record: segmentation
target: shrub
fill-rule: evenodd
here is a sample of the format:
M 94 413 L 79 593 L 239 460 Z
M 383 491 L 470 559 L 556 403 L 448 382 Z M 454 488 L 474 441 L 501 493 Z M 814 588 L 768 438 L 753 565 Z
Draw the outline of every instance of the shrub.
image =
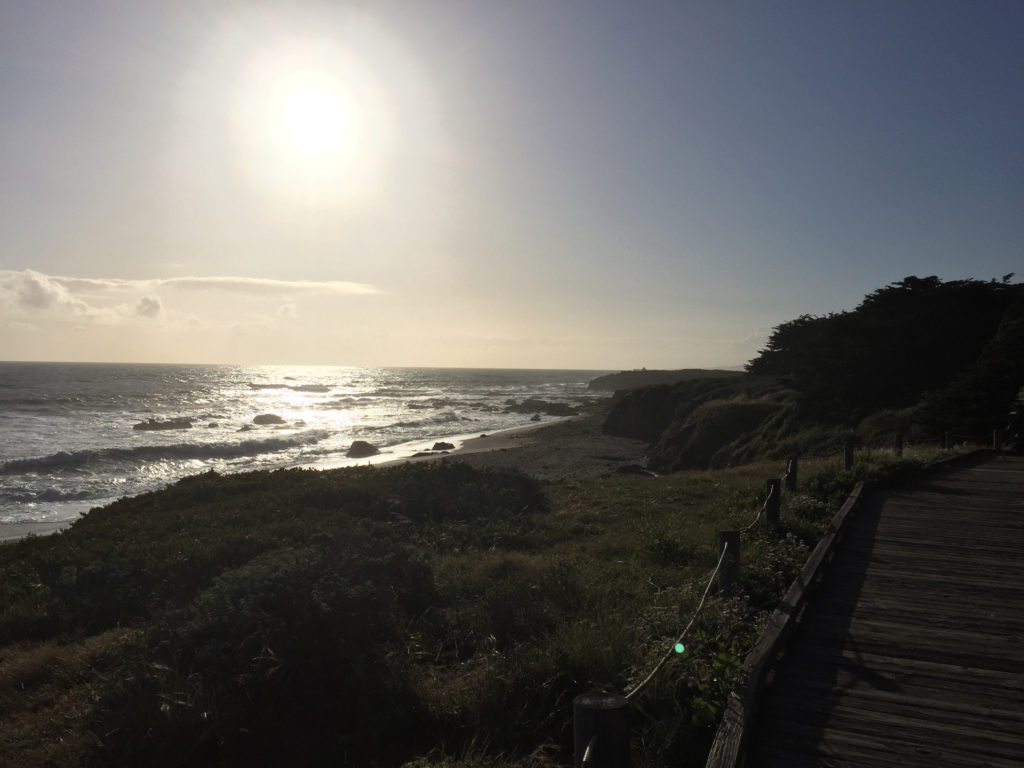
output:
M 174 765 L 205 760 L 234 764 L 292 763 L 296 756 L 312 764 L 341 761 L 343 754 L 353 758 L 369 747 L 379 753 L 389 737 L 416 719 L 416 704 L 405 698 L 402 677 L 387 659 L 410 616 L 423 610 L 434 597 L 428 568 L 410 552 L 379 539 L 347 534 L 343 540 L 325 540 L 306 548 L 285 548 L 264 554 L 220 576 L 181 613 L 150 632 L 148 645 L 128 664 L 127 683 L 115 688 L 105 700 L 97 732 L 106 734 L 102 756 L 110 764 Z

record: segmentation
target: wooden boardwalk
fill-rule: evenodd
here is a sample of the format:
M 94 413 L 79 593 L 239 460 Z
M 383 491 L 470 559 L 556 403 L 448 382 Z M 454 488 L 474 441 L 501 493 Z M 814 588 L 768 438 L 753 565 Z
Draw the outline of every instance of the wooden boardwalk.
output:
M 1024 766 L 1024 457 L 994 456 L 974 466 L 943 471 L 909 490 L 872 494 L 854 519 L 770 684 L 758 712 L 747 753 L 746 766 L 897 766 L 901 768 L 953 766 Z

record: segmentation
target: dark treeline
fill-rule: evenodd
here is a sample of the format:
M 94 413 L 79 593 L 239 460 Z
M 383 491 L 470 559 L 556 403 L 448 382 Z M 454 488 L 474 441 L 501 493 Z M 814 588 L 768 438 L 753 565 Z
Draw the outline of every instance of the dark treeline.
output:
M 751 373 L 775 376 L 801 394 L 800 413 L 817 420 L 851 425 L 879 410 L 922 406 L 921 418 L 937 429 L 985 430 L 1004 419 L 1024 379 L 1024 284 L 1010 282 L 1012 274 L 999 281 L 964 280 L 944 282 L 937 277 L 909 277 L 871 293 L 852 311 L 816 316 L 804 315 L 775 328 L 766 346 L 746 368 Z

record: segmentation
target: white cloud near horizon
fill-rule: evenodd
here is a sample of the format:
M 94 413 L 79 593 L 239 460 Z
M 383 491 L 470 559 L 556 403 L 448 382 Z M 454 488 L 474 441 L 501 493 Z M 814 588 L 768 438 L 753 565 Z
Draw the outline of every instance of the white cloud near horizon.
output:
M 376 287 L 362 283 L 347 281 L 328 281 L 282 280 L 233 276 L 193 276 L 145 279 L 88 278 L 48 275 L 32 270 L 0 270 L 0 290 L 13 286 L 21 293 L 39 291 L 32 284 L 39 286 L 56 286 L 72 294 L 76 293 L 153 291 L 165 288 L 184 290 L 214 290 L 265 295 L 270 294 L 368 295 L 381 293 Z
M 361 283 L 338 281 L 290 281 L 232 276 L 163 278 L 138 280 L 70 277 L 44 274 L 33 270 L 0 270 L 0 311 L 6 316 L 47 314 L 51 316 L 106 322 L 133 316 L 152 318 L 162 314 L 165 302 L 157 292 L 164 290 L 179 294 L 202 294 L 212 291 L 253 296 L 270 299 L 281 305 L 293 304 L 296 296 L 328 296 L 372 295 L 381 293 L 375 287 Z
M 338 281 L 290 281 L 232 276 L 130 279 L 87 278 L 49 275 L 33 270 L 0 270 L 0 326 L 13 327 L 20 322 L 25 329 L 42 322 L 54 329 L 72 324 L 80 330 L 90 326 L 125 326 L 142 324 L 151 330 L 158 325 L 168 329 L 233 327 L 240 323 L 263 328 L 294 322 L 298 316 L 300 302 L 332 302 L 339 297 L 381 294 L 379 290 L 366 284 Z
M 376 317 L 359 298 L 386 295 L 371 285 L 341 281 L 279 280 L 233 276 L 134 279 L 77 277 L 45 274 L 37 270 L 0 270 L 0 359 L 53 359 L 157 362 L 165 359 L 210 362 L 256 359 L 267 362 L 300 349 L 308 357 L 332 355 L 331 346 L 318 341 L 324 331 L 348 334 L 360 318 Z

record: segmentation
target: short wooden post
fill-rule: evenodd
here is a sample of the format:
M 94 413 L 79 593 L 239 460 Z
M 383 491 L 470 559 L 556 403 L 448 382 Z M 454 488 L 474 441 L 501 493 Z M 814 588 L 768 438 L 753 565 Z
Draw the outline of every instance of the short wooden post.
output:
M 893 452 L 895 457 L 901 457 L 903 452 L 903 435 L 898 433 L 894 436 L 893 448 Z
M 994 429 L 993 432 L 993 449 L 998 452 L 1002 450 L 1002 446 L 1004 435 L 1004 430 L 1000 429 Z
M 740 530 L 727 530 L 718 532 L 718 554 L 722 560 L 718 576 L 718 585 L 721 592 L 728 592 L 738 580 L 740 560 Z M 726 549 L 724 557 L 721 555 Z
M 574 751 L 576 768 L 629 768 L 631 761 L 629 747 L 629 732 L 627 720 L 627 699 L 622 695 L 593 693 L 576 696 L 573 702 Z
M 798 464 L 798 457 L 789 457 L 785 479 L 785 489 L 788 491 L 795 491 L 797 488 Z
M 852 440 L 847 440 L 843 442 L 844 462 L 844 470 L 848 470 L 852 469 L 854 462 L 854 445 Z
M 948 431 L 944 435 L 944 446 L 945 450 L 951 450 L 953 446 L 953 433 Z
M 781 479 L 767 479 L 766 485 L 765 520 L 771 526 L 776 528 L 779 524 L 779 517 L 781 498 Z

